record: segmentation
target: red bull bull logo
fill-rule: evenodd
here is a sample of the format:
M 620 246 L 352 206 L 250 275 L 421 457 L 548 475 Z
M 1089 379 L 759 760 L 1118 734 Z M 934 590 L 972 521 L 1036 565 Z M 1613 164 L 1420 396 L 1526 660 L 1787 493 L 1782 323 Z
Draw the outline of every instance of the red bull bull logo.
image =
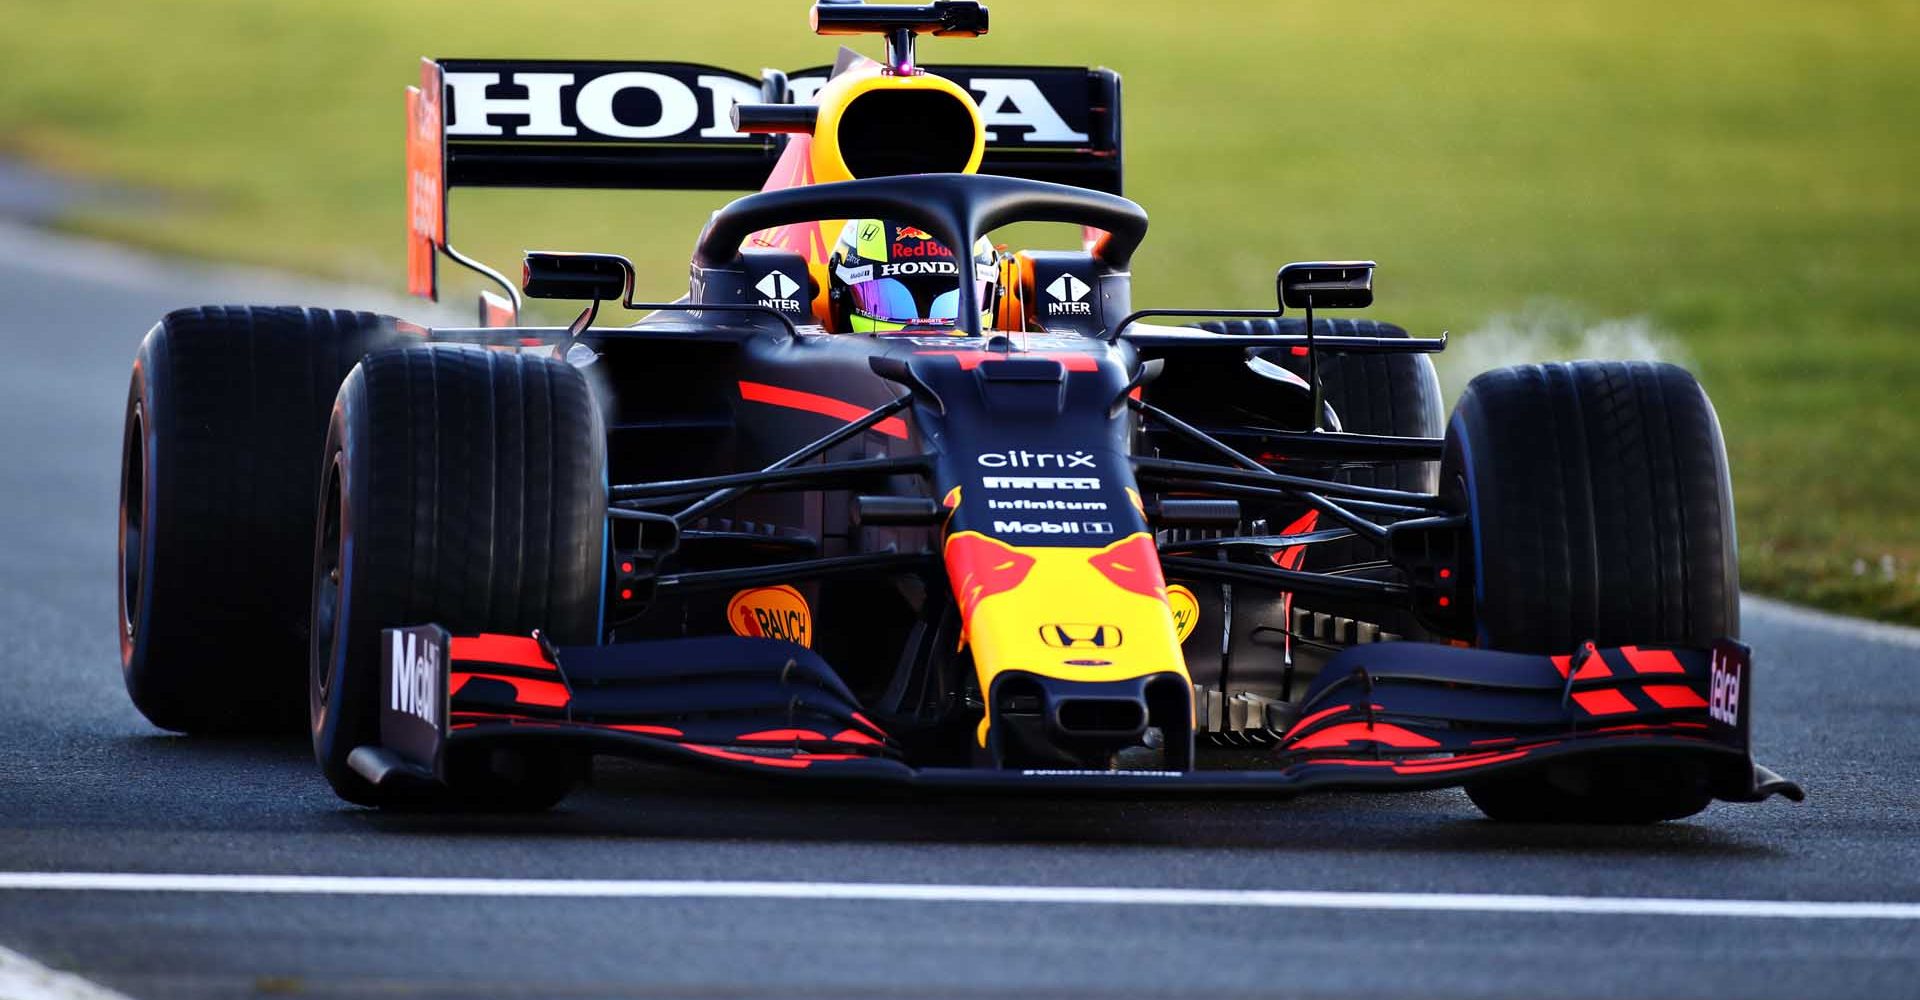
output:
M 971 619 L 974 609 L 987 597 L 1010 591 L 1021 585 L 1035 564 L 1035 558 L 997 540 L 970 531 L 950 536 L 946 548 L 946 558 L 956 597 L 964 618 Z
M 897 260 L 904 258 L 950 258 L 954 255 L 950 250 L 923 230 L 910 226 L 900 226 L 895 231 L 894 242 L 890 249 L 890 259 Z
M 1150 535 L 1137 534 L 1102 550 L 1087 560 L 1114 585 L 1131 592 L 1166 602 L 1166 586 L 1161 573 L 1156 546 Z

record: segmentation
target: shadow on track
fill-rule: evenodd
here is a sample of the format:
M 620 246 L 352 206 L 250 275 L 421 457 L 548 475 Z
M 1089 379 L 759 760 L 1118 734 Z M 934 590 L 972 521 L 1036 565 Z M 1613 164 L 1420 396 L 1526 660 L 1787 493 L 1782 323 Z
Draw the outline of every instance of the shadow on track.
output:
M 1211 848 L 1285 848 L 1308 852 L 1393 851 L 1489 854 L 1524 850 L 1534 854 L 1771 857 L 1773 848 L 1717 829 L 1680 823 L 1643 827 L 1557 827 L 1496 824 L 1482 819 L 1458 791 L 1392 795 L 1336 794 L 1291 799 L 1153 798 L 1004 796 L 784 786 L 777 782 L 605 760 L 596 769 L 595 782 L 546 815 L 435 815 L 355 811 L 366 823 L 387 833 L 449 836 L 626 837 L 704 840 L 932 844 L 1058 844 Z
M 110 740 L 94 748 L 86 766 L 50 769 L 21 789 L 27 817 L 86 816 L 85 825 L 95 831 L 333 833 L 394 838 L 396 847 L 436 840 L 510 839 L 529 848 L 602 839 L 892 845 L 1060 845 L 1203 849 L 1273 849 L 1330 856 L 1342 853 L 1560 857 L 1774 858 L 1782 853 L 1763 839 L 1692 821 L 1641 827 L 1520 826 L 1485 822 L 1457 790 L 1399 794 L 1326 794 L 1293 799 L 1044 797 L 803 786 L 616 760 L 599 761 L 593 782 L 547 814 L 381 812 L 354 807 L 336 799 L 316 770 L 305 738 L 215 739 L 149 735 Z

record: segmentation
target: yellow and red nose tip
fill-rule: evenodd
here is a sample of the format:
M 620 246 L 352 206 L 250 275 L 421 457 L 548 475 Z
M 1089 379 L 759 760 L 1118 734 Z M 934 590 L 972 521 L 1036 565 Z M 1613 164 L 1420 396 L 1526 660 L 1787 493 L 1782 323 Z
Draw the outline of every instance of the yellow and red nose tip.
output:
M 989 691 L 996 675 L 1011 669 L 1066 681 L 1107 682 L 1164 673 L 1188 676 L 1153 537 L 1142 531 L 1101 547 L 1017 546 L 978 532 L 964 531 L 949 535 L 945 548 L 947 568 L 982 691 Z

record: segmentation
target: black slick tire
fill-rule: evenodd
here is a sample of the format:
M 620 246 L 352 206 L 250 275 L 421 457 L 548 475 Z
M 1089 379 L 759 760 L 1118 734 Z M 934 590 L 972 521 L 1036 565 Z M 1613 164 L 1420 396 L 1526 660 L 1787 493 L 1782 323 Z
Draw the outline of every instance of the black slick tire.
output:
M 1474 607 L 1479 646 L 1492 649 L 1547 654 L 1571 653 L 1580 643 L 1706 646 L 1739 633 L 1738 573 L 1730 476 L 1717 415 L 1695 378 L 1679 367 L 1654 362 L 1587 362 L 1497 368 L 1476 378 L 1462 394 L 1449 424 L 1441 474 L 1442 495 L 1472 520 Z M 1627 756 L 1605 770 L 1545 771 L 1469 787 L 1469 796 L 1495 819 L 1565 822 L 1648 822 L 1692 815 L 1711 800 L 1701 775 L 1650 772 L 1651 763 Z
M 159 728 L 200 734 L 297 731 L 302 717 L 310 556 L 321 447 L 334 395 L 343 377 L 367 351 L 390 345 L 398 336 L 393 319 L 368 313 L 284 307 L 208 306 L 171 312 L 147 334 L 139 347 L 130 382 L 124 427 L 116 583 L 122 670 L 136 708 Z
M 358 804 L 508 810 L 544 809 L 566 795 L 583 771 L 584 761 L 564 756 L 449 758 L 450 796 L 404 799 L 368 783 L 346 763 L 353 748 L 377 742 L 380 703 L 378 642 L 383 628 L 436 622 L 454 634 L 542 632 L 559 645 L 592 644 L 599 638 L 606 508 L 604 429 L 586 381 L 577 370 L 555 359 L 458 346 L 434 346 L 379 353 L 369 357 L 342 383 L 323 447 L 319 524 L 314 538 L 310 713 L 313 746 L 322 771 L 340 797 Z

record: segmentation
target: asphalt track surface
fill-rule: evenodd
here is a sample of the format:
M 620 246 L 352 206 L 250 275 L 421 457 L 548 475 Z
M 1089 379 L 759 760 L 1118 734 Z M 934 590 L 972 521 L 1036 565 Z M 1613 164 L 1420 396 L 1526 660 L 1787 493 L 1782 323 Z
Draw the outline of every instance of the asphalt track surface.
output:
M 706 997 L 1109 996 L 1920 997 L 1920 923 L 1912 906 L 1880 919 L 1656 911 L 1551 903 L 1487 912 L 1503 896 L 1920 903 L 1920 702 L 1914 681 L 1920 633 L 1862 627 L 1750 601 L 1745 636 L 1756 647 L 1758 757 L 1808 786 L 1807 804 L 1718 805 L 1691 821 L 1639 829 L 1508 827 L 1481 820 L 1459 792 L 1310 798 L 1290 802 L 803 798 L 763 785 L 615 765 L 548 817 L 464 819 L 380 815 L 338 803 L 315 772 L 306 743 L 189 740 L 152 730 L 127 702 L 117 669 L 111 587 L 118 438 L 128 369 L 137 338 L 168 307 L 225 300 L 379 305 L 237 273 L 182 268 L 0 228 L 0 636 L 0 872 L 373 876 L 422 879 L 431 895 L 371 895 L 378 883 L 340 882 L 336 893 L 0 888 L 0 945 L 137 997 L 322 996 Z M 528 895 L 528 882 L 486 893 L 448 878 L 643 880 L 600 898 Z M 1135 889 L 1353 892 L 1311 905 L 1284 894 L 1258 906 L 1189 893 L 1164 903 Z M 860 892 L 870 884 L 987 888 Z M 1448 893 L 1477 905 L 1437 908 L 1424 893 Z M 721 883 L 721 889 L 677 891 L 659 881 Z

